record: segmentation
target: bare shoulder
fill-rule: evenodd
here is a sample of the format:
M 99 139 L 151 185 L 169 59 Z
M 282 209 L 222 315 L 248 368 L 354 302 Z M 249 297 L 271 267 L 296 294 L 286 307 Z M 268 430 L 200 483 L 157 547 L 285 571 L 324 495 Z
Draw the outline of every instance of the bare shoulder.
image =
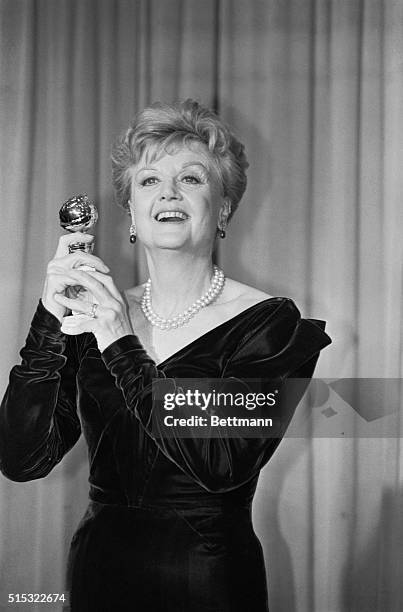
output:
M 221 296 L 221 302 L 235 302 L 239 304 L 241 303 L 246 306 L 252 305 L 259 302 L 272 298 L 273 296 L 265 292 L 248 285 L 240 282 L 233 279 L 227 278 L 225 284 L 224 290 Z
M 273 297 L 269 294 L 265 292 L 230 278 L 226 278 L 224 289 L 215 305 L 215 309 L 220 312 L 220 316 L 225 320 L 242 312 L 257 304 Z

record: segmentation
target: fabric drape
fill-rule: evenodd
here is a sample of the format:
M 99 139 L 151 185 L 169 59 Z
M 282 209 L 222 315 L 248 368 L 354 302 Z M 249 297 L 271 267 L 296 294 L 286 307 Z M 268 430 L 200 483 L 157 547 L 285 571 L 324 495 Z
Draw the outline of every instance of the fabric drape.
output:
M 134 113 L 152 101 L 194 98 L 217 109 L 245 143 L 250 163 L 247 193 L 218 248 L 217 257 L 227 275 L 276 295 L 292 297 L 306 316 L 326 319 L 333 344 L 321 357 L 315 376 L 402 378 L 403 282 L 401 229 L 403 225 L 401 160 L 403 143 L 403 4 L 397 0 L 202 0 L 16 0 L 3 0 L 0 6 L 1 165 L 0 246 L 2 291 L 0 383 L 5 390 L 9 368 L 16 362 L 41 290 L 44 274 L 60 234 L 57 211 L 64 199 L 85 191 L 100 209 L 95 246 L 122 290 L 147 278 L 142 250 L 129 244 L 129 217 L 114 205 L 110 178 L 109 151 L 114 138 L 125 129 Z M 365 421 L 355 437 L 286 438 L 261 476 L 253 513 L 266 557 L 271 610 L 278 611 L 401 610 L 402 604 L 403 532 L 400 519 L 403 506 L 401 438 L 367 438 Z M 0 478 L 0 608 L 9 593 L 62 592 L 69 541 L 88 501 L 86 452 L 82 440 L 45 480 L 19 484 Z M 333 395 L 327 403 L 339 414 L 348 414 L 348 406 L 336 407 Z

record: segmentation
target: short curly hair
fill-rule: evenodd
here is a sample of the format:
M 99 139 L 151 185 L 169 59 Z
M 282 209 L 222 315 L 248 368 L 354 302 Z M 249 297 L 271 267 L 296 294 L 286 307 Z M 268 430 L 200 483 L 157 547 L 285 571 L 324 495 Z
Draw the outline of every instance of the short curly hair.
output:
M 189 146 L 193 143 L 202 143 L 207 149 L 221 181 L 223 195 L 231 201 L 231 217 L 235 211 L 245 191 L 247 183 L 246 170 L 249 166 L 244 150 L 244 146 L 234 135 L 227 125 L 222 122 L 215 112 L 191 99 L 170 105 L 158 101 L 138 114 L 124 135 L 114 144 L 111 157 L 112 165 L 112 177 L 117 203 L 125 209 L 129 208 L 131 180 L 129 169 L 136 165 L 144 154 L 149 156 L 149 162 L 179 146 Z

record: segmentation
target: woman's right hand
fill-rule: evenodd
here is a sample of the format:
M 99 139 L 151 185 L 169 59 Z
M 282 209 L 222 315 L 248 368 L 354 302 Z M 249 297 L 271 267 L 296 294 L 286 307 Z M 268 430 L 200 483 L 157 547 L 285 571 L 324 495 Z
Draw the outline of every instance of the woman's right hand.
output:
M 67 313 L 66 307 L 55 301 L 54 297 L 56 294 L 65 295 L 66 288 L 78 284 L 69 274 L 70 270 L 78 268 L 83 265 L 89 266 L 102 273 L 108 273 L 109 269 L 100 258 L 91 254 L 80 251 L 75 251 L 69 254 L 69 244 L 79 242 L 92 243 L 94 239 L 93 235 L 77 232 L 61 236 L 54 258 L 49 262 L 42 297 L 42 302 L 46 309 L 59 319 L 62 324 L 63 318 Z

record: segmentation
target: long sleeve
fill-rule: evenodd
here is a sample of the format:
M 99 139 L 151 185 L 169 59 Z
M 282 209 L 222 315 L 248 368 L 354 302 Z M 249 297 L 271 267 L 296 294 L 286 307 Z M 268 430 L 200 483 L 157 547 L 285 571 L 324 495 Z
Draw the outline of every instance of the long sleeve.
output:
M 152 387 L 153 379 L 166 377 L 164 371 L 156 365 L 143 349 L 137 337 L 131 335 L 118 340 L 107 348 L 102 355 L 104 362 L 114 377 L 118 387 L 122 390 L 128 409 L 134 412 L 144 428 L 165 455 L 194 480 L 208 491 L 223 492 L 237 488 L 255 476 L 269 459 L 280 442 L 280 436 L 269 438 L 211 437 L 198 438 L 168 437 L 161 431 L 156 430 L 156 419 L 153 419 Z M 252 378 L 266 380 L 272 391 L 272 378 L 282 384 L 289 376 L 309 378 L 313 372 L 320 350 L 332 341 L 323 331 L 320 322 L 301 319 L 298 311 L 291 301 L 287 300 L 258 326 L 243 337 L 234 351 L 228 357 L 219 376 L 242 381 Z M 293 398 L 292 405 L 288 404 L 287 414 L 282 417 L 286 427 L 305 389 L 299 386 Z M 183 417 L 187 413 L 184 406 Z
M 9 384 L 0 408 L 0 469 L 5 476 L 16 481 L 32 480 L 46 476 L 76 442 L 80 436 L 81 428 L 76 408 L 76 377 L 77 365 L 71 346 L 77 338 L 67 338 L 60 330 L 60 323 L 40 302 L 33 319 L 26 343 L 20 353 L 22 361 L 11 370 Z

